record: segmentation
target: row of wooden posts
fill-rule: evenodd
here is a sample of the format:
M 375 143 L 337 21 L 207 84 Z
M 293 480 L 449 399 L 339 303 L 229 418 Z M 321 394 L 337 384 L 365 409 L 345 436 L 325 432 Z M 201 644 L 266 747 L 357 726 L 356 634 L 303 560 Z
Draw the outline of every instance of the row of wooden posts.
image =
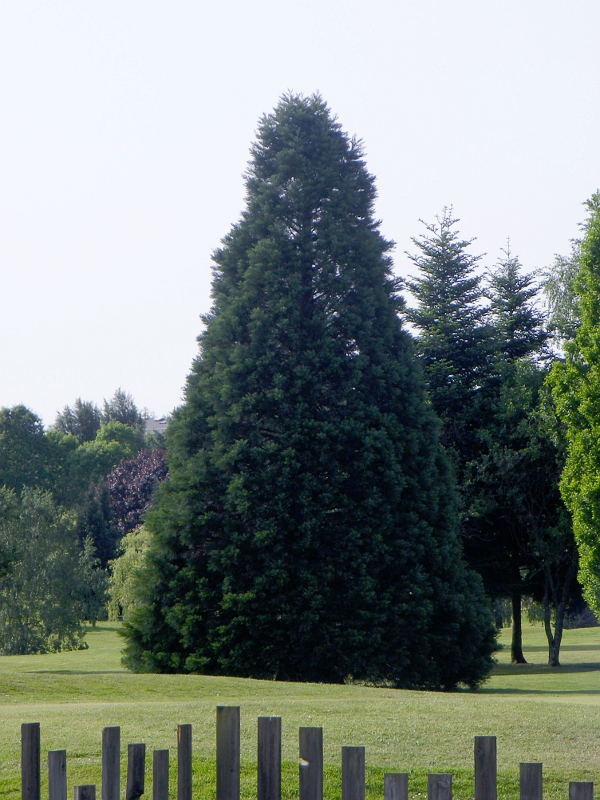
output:
M 240 707 L 216 707 L 216 800 L 240 800 Z M 258 753 L 257 800 L 281 800 L 281 717 L 258 717 Z M 299 800 L 323 800 L 323 730 L 319 727 L 300 727 L 299 732 Z M 40 800 L 40 723 L 24 723 L 21 730 L 22 800 Z M 496 736 L 475 736 L 474 752 L 475 800 L 497 800 Z M 120 727 L 104 727 L 102 737 L 102 800 L 120 800 Z M 342 800 L 365 800 L 365 747 L 343 746 L 342 751 Z M 192 800 L 192 726 L 188 724 L 177 727 L 177 800 Z M 144 793 L 145 767 L 145 743 L 128 744 L 126 800 L 138 800 Z M 55 750 L 48 753 L 49 800 L 67 800 L 66 750 Z M 521 763 L 520 768 L 520 800 L 542 800 L 542 763 Z M 169 800 L 169 750 L 153 750 L 153 800 Z M 428 800 L 452 800 L 452 775 L 447 773 L 428 774 L 427 791 Z M 384 800 L 408 800 L 408 775 L 404 773 L 387 773 L 384 778 Z M 593 782 L 571 782 L 569 786 L 569 800 L 593 800 Z M 96 785 L 81 785 L 74 788 L 74 800 L 96 800 Z

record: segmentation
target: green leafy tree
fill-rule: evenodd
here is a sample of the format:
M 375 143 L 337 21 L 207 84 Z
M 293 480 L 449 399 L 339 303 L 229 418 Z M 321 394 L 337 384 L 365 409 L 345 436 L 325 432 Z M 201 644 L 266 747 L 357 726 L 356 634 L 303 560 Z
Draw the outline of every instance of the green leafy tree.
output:
M 0 487 L 5 486 L 19 493 L 24 486 L 32 487 L 37 486 L 47 488 L 49 478 L 46 460 L 46 443 L 43 424 L 39 417 L 21 404 L 12 408 L 0 408 Z
M 565 344 L 575 338 L 581 319 L 580 305 L 576 287 L 576 281 L 579 270 L 581 255 L 581 239 L 573 239 L 571 245 L 571 253 L 567 256 L 556 255 L 553 264 L 545 271 L 543 287 L 548 311 L 548 328 L 556 340 L 559 350 L 563 350 Z
M 564 460 L 564 436 L 544 386 L 545 371 L 532 361 L 523 359 L 510 366 L 510 380 L 503 381 L 494 411 L 493 426 L 488 429 L 489 441 L 486 451 L 471 467 L 471 494 L 478 504 L 471 512 L 481 525 L 470 541 L 471 563 L 476 563 L 492 596 L 510 598 L 513 622 L 511 656 L 516 663 L 525 663 L 522 649 L 521 620 L 521 596 L 532 596 L 542 603 L 549 650 L 549 665 L 559 666 L 559 655 L 565 616 L 569 602 L 578 596 L 577 573 L 577 551 L 570 518 L 559 491 L 559 480 Z
M 119 422 L 109 422 L 101 427 L 93 441 L 85 442 L 70 453 L 66 469 L 67 476 L 66 503 L 70 506 L 81 506 L 91 484 L 99 484 L 121 460 L 135 458 L 143 441 L 143 436 L 140 430 Z
M 136 580 L 145 562 L 145 557 L 150 545 L 150 534 L 143 525 L 126 534 L 121 540 L 119 556 L 110 563 L 110 572 L 108 609 L 109 619 L 114 620 L 128 620 L 132 611 L 136 605 Z
M 84 587 L 89 575 L 80 569 L 80 550 L 75 532 L 75 514 L 55 506 L 50 493 L 36 489 L 24 488 L 19 502 L 13 490 L 0 489 L 0 535 L 4 551 L 10 552 L 10 569 L 0 581 L 0 651 L 4 654 L 23 654 L 79 648 L 83 643 L 85 607 L 83 596 Z
M 288 96 L 261 122 L 247 175 L 247 207 L 214 256 L 213 306 L 200 339 L 200 354 L 187 381 L 185 402 L 168 428 L 170 480 L 161 483 L 145 524 L 152 533 L 135 607 L 126 622 L 126 664 L 138 670 L 188 671 L 304 680 L 343 681 L 347 676 L 408 686 L 450 688 L 461 682 L 476 686 L 490 671 L 495 632 L 480 580 L 464 564 L 457 536 L 454 487 L 438 439 L 438 423 L 428 404 L 410 336 L 402 329 L 388 243 L 381 237 L 373 213 L 376 186 L 365 167 L 361 145 L 344 134 L 321 99 Z
M 561 481 L 561 491 L 567 507 L 572 514 L 575 537 L 579 548 L 579 579 L 584 588 L 584 597 L 596 615 L 600 617 L 600 539 L 598 535 L 600 512 L 600 237 L 600 192 L 596 192 L 586 204 L 588 216 L 583 228 L 578 271 L 574 286 L 580 304 L 580 324 L 573 340 L 565 344 L 565 361 L 554 364 L 550 379 L 559 417 L 564 421 L 568 443 L 567 458 Z

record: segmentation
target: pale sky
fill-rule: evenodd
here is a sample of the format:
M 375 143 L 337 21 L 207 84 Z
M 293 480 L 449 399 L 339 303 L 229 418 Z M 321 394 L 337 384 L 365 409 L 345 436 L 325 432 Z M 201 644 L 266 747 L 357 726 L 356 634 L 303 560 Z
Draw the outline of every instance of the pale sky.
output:
M 484 264 L 493 265 L 508 237 L 527 270 L 549 265 L 555 252 L 566 253 L 584 215 L 581 203 L 600 186 L 600 2 L 596 0 L 370 0 L 199 2 L 1 0 L 0 15 L 0 407 L 24 403 L 51 425 L 58 410 L 78 397 L 100 403 L 120 385 L 158 416 L 179 406 L 201 327 L 199 316 L 210 308 L 211 253 L 243 209 L 243 174 L 258 121 L 285 91 L 321 94 L 346 131 L 362 139 L 379 191 L 377 210 L 384 235 L 396 241 L 395 262 L 399 275 L 414 271 L 404 253 L 422 228 L 418 220 L 432 221 L 445 205 L 452 205 L 465 238 L 477 237 L 473 252 L 487 252 Z

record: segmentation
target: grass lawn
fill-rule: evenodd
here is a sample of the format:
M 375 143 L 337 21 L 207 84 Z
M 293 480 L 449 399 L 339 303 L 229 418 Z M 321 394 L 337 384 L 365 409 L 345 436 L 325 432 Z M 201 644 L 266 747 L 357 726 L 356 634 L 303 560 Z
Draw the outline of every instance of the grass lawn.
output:
M 325 797 L 330 800 L 341 797 L 341 745 L 366 745 L 368 798 L 382 797 L 384 771 L 409 771 L 409 792 L 412 799 L 426 794 L 426 772 L 452 772 L 455 798 L 473 798 L 473 735 L 497 735 L 499 798 L 517 798 L 520 761 L 543 761 L 545 798 L 568 798 L 568 780 L 600 780 L 600 628 L 565 631 L 561 653 L 562 668 L 547 668 L 547 646 L 542 627 L 524 627 L 526 665 L 515 667 L 509 664 L 509 631 L 503 631 L 496 669 L 486 685 L 477 692 L 435 693 L 381 689 L 354 685 L 336 686 L 193 676 L 132 675 L 120 665 L 120 641 L 114 623 L 104 623 L 88 633 L 89 650 L 44 656 L 0 657 L 0 796 L 16 800 L 20 795 L 20 723 L 41 722 L 42 778 L 47 780 L 47 750 L 66 749 L 70 798 L 76 783 L 100 783 L 102 728 L 107 725 L 121 725 L 123 797 L 125 780 L 127 742 L 147 742 L 146 796 L 152 796 L 151 755 L 154 748 L 170 748 L 172 796 L 176 796 L 176 724 L 193 723 L 194 795 L 214 799 L 215 706 L 240 704 L 242 725 L 242 795 L 247 800 L 256 795 L 256 732 L 258 715 L 280 715 L 283 719 L 283 800 L 298 797 L 298 727 L 315 724 L 324 727 L 325 770 Z

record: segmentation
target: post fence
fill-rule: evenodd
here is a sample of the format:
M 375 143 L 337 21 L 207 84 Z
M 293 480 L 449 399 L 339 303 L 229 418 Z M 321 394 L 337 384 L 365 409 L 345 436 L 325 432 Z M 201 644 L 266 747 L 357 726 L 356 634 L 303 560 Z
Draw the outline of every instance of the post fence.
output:
M 384 800 L 408 800 L 408 773 L 388 773 L 384 775 Z
M 323 729 L 319 727 L 300 727 L 299 732 L 299 755 L 300 759 L 299 772 L 299 800 L 323 800 Z
M 126 792 L 126 800 L 137 800 L 144 794 L 145 782 L 145 743 L 137 743 L 128 745 L 128 762 Z
M 48 772 L 49 800 L 67 800 L 67 784 L 66 761 L 66 750 L 56 750 L 48 752 Z
M 475 736 L 474 748 L 475 762 L 475 800 L 497 800 L 497 771 L 496 748 L 496 736 Z
M 520 800 L 542 800 L 542 763 L 520 763 Z
M 153 755 L 153 800 L 168 800 L 169 794 L 169 750 L 154 750 Z
M 219 706 L 216 710 L 216 800 L 240 800 L 240 706 Z M 257 800 L 282 800 L 282 718 L 262 716 L 258 718 L 257 759 Z M 323 752 L 323 729 L 319 727 L 299 727 L 299 800 L 323 800 L 324 765 Z M 474 800 L 497 800 L 497 745 L 495 736 L 474 736 Z M 40 800 L 40 723 L 23 723 L 21 727 L 21 800 Z M 121 800 L 120 773 L 120 727 L 105 727 L 102 732 L 101 777 L 102 800 Z M 366 800 L 366 759 L 364 746 L 341 746 L 341 800 Z M 177 725 L 177 800 L 192 800 L 192 725 Z M 146 743 L 128 744 L 127 774 L 125 800 L 140 800 L 145 791 Z M 63 750 L 48 751 L 48 800 L 67 800 L 67 752 Z M 520 800 L 543 800 L 543 772 L 541 763 L 520 763 Z M 153 751 L 153 800 L 169 800 L 169 750 L 157 749 Z M 409 773 L 389 773 L 384 774 L 383 800 L 409 800 Z M 427 800 L 452 800 L 452 775 L 448 773 L 429 773 L 427 777 Z M 593 782 L 571 781 L 569 785 L 569 800 L 593 800 Z M 96 800 L 96 785 L 78 785 L 74 787 L 74 800 Z
M 361 746 L 344 746 L 342 749 L 342 800 L 365 800 L 365 748 Z
M 428 774 L 427 779 L 427 794 L 428 800 L 452 800 L 452 775 L 448 773 L 438 773 L 434 774 Z
M 120 800 L 120 727 L 104 727 L 102 735 L 102 800 Z
M 217 800 L 240 800 L 240 707 L 234 707 L 218 706 L 217 711 L 216 736 L 216 794 Z
M 177 800 L 192 800 L 192 728 L 191 724 L 185 724 L 183 725 L 178 725 L 177 734 L 178 770 L 177 793 Z

